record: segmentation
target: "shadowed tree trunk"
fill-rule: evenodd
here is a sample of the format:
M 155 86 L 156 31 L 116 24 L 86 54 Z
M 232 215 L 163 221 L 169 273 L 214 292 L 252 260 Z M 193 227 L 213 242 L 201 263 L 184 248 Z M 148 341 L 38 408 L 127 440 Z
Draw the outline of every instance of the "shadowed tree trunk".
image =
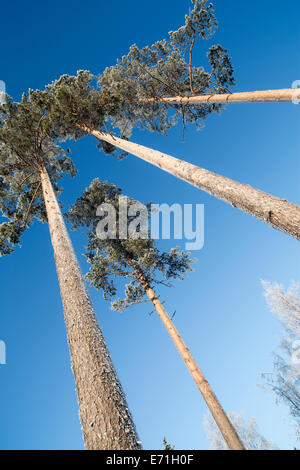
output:
M 204 191 L 261 220 L 274 228 L 286 233 L 300 241 L 300 206 L 294 204 L 254 188 L 246 184 L 240 183 L 197 166 L 150 148 L 91 129 L 85 126 L 77 126 L 99 139 L 105 141 L 148 162 Z
M 168 332 L 178 351 L 185 363 L 192 377 L 204 399 L 216 423 L 230 450 L 245 450 L 242 442 L 209 384 L 202 373 L 189 350 L 186 346 L 184 342 L 162 304 L 142 272 L 128 256 L 128 262 L 136 274 L 144 288 L 147 295 L 154 306 L 161 320 Z
M 41 181 L 56 265 L 62 300 L 73 372 L 75 377 L 79 408 L 85 445 L 86 449 L 114 450 L 118 449 L 125 450 L 140 449 L 141 447 L 131 415 L 120 383 L 112 363 L 111 358 L 102 333 L 97 321 L 93 306 L 90 299 L 69 237 L 64 222 L 54 191 L 45 168 L 41 172 Z
M 139 101 L 146 102 L 175 103 L 194 104 L 202 104 L 209 103 L 213 104 L 224 103 L 255 103 L 262 102 L 290 102 L 300 99 L 300 89 L 281 89 L 279 90 L 253 91 L 254 92 L 242 92 L 227 94 L 220 94 L 183 97 L 177 96 L 158 99 L 153 98 L 142 100 Z

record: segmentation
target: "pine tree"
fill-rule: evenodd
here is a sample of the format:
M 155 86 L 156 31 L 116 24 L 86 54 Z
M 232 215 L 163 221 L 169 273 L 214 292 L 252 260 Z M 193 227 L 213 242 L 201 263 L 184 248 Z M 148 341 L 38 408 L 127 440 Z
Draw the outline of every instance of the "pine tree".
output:
M 8 220 L 0 225 L 0 255 L 11 254 L 15 246 L 19 244 L 23 233 L 36 219 L 43 222 L 48 222 L 55 259 L 63 306 L 72 366 L 76 384 L 80 415 L 86 449 L 139 449 L 140 445 L 126 400 L 112 363 L 105 341 L 99 326 L 63 219 L 57 197 L 61 191 L 57 181 L 65 174 L 75 175 L 75 168 L 70 158 L 56 142 L 59 137 L 59 129 L 54 129 L 53 123 L 36 102 L 24 94 L 21 103 L 14 103 L 9 99 L 0 109 L 0 207 L 3 217 Z
M 300 91 L 294 88 L 290 89 L 264 90 L 245 92 L 223 93 L 205 94 L 197 96 L 171 96 L 159 98 L 142 98 L 142 101 L 147 102 L 152 102 L 165 104 L 170 103 L 175 103 L 188 105 L 189 104 L 218 104 L 241 103 L 260 103 L 283 102 L 299 102 L 300 95 Z
M 169 32 L 169 40 L 158 41 L 154 45 L 140 49 L 134 44 L 127 55 L 114 66 L 107 68 L 98 78 L 98 90 L 94 83 L 95 79 L 89 72 L 79 71 L 77 77 L 63 76 L 43 91 L 35 91 L 35 99 L 42 104 L 60 129 L 65 138 L 79 138 L 87 134 L 94 136 L 98 141 L 98 147 L 107 154 L 116 153 L 120 159 L 129 152 L 142 159 L 249 214 L 297 239 L 300 239 L 300 210 L 299 206 L 251 187 L 214 173 L 153 149 L 128 141 L 133 128 L 145 129 L 166 134 L 170 128 L 178 123 L 179 117 L 183 122 L 183 130 L 188 121 L 201 128 L 205 119 L 212 113 L 221 111 L 221 105 L 208 102 L 196 106 L 170 103 L 163 107 L 155 101 L 169 94 L 171 89 L 183 98 L 193 92 L 221 96 L 234 82 L 232 64 L 227 50 L 219 45 L 211 46 L 208 52 L 209 71 L 205 71 L 203 67 L 191 67 L 193 47 L 197 38 L 207 39 L 212 36 L 217 26 L 212 6 L 205 1 L 195 0 L 192 12 L 186 16 L 185 25 L 173 32 Z M 276 99 L 285 95 L 279 92 Z
M 274 371 L 270 374 L 263 374 L 267 387 L 271 389 L 275 394 L 278 401 L 285 403 L 288 407 L 291 415 L 294 419 L 296 423 L 295 431 L 297 439 L 300 440 L 300 300 L 299 285 L 293 284 L 287 291 L 280 284 L 262 281 L 264 289 L 264 294 L 271 311 L 275 313 L 283 327 L 286 334 L 279 342 L 280 353 L 274 353 Z
M 264 436 L 260 432 L 255 418 L 253 416 L 247 424 L 242 413 L 229 413 L 230 419 L 234 426 L 242 442 L 247 450 L 279 450 L 276 445 L 266 440 Z M 211 416 L 207 414 L 204 419 L 204 425 L 208 440 L 210 441 L 211 445 L 214 450 L 229 450 L 220 432 L 211 418 Z
M 169 253 L 159 251 L 154 242 L 149 236 L 147 221 L 148 214 L 144 214 L 144 210 L 140 203 L 129 198 L 122 196 L 120 188 L 105 182 L 95 179 L 77 200 L 68 212 L 67 217 L 73 228 L 85 227 L 89 228 L 88 234 L 87 259 L 91 266 L 87 277 L 91 285 L 102 291 L 106 300 L 110 300 L 113 309 L 121 311 L 134 304 L 144 302 L 151 302 L 179 352 L 203 397 L 229 447 L 236 450 L 242 450 L 243 446 L 227 416 L 214 393 L 184 342 L 155 291 L 155 286 L 168 283 L 172 279 L 183 279 L 186 273 L 191 270 L 191 262 L 190 255 L 173 248 Z M 127 281 L 124 299 L 117 297 L 116 277 Z M 139 212 L 137 219 L 135 211 Z

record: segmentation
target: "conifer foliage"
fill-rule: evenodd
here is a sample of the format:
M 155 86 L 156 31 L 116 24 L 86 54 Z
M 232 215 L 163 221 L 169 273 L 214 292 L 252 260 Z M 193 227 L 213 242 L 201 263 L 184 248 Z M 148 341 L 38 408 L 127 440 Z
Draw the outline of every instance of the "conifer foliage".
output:
M 32 92 L 36 102 L 46 110 L 62 138 L 79 138 L 91 130 L 117 135 L 124 139 L 129 139 L 133 128 L 138 128 L 158 132 L 166 135 L 169 129 L 182 120 L 184 129 L 188 121 L 201 128 L 208 115 L 215 112 L 220 112 L 222 105 L 210 103 L 194 106 L 185 106 L 181 104 L 170 104 L 162 106 L 154 101 L 174 93 L 181 97 L 188 96 L 195 92 L 209 94 L 228 92 L 228 87 L 234 84 L 233 69 L 228 51 L 219 44 L 211 46 L 207 53 L 207 71 L 204 66 L 194 66 L 192 62 L 192 51 L 198 39 L 208 40 L 214 33 L 218 25 L 212 5 L 204 0 L 192 0 L 193 8 L 189 15 L 186 15 L 185 24 L 176 31 L 170 31 L 168 39 L 158 41 L 151 46 L 140 48 L 135 44 L 131 46 L 128 54 L 120 59 L 115 66 L 108 67 L 96 77 L 87 71 L 79 70 L 76 76 L 64 75 L 41 91 Z M 114 145 L 101 140 L 98 146 L 106 153 L 119 152 Z

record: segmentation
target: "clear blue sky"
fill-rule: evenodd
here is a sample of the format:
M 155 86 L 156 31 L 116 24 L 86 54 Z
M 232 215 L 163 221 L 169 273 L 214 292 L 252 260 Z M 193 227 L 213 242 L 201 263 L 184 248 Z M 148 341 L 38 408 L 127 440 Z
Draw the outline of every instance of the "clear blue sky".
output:
M 205 247 L 196 256 L 199 261 L 185 282 L 177 282 L 175 288 L 160 290 L 169 312 L 177 310 L 174 321 L 227 411 L 244 411 L 247 419 L 254 415 L 263 434 L 281 448 L 290 448 L 296 444 L 285 407 L 276 405 L 272 394 L 258 387 L 261 372 L 272 372 L 272 355 L 282 330 L 265 304 L 259 278 L 276 281 L 288 286 L 292 280 L 300 281 L 299 243 L 289 237 L 244 214 L 132 156 L 121 162 L 99 153 L 91 139 L 87 138 L 72 146 L 73 158 L 80 172 L 75 180 L 65 179 L 62 200 L 66 209 L 95 176 L 117 184 L 130 196 L 142 201 L 196 203 L 205 203 Z M 7 343 L 7 365 L 0 365 L 0 449 L 83 449 L 73 377 L 71 371 L 62 308 L 47 225 L 36 224 L 23 238 L 23 247 L 0 262 L 1 293 L 0 338 Z M 78 69 L 88 69 L 96 74 L 115 62 L 135 42 L 140 46 L 153 43 L 181 25 L 190 4 L 188 0 L 114 1 L 51 0 L 45 2 L 12 0 L 1 4 L 1 48 L 0 79 L 6 81 L 8 93 L 16 99 L 29 88 L 41 88 L 64 73 L 75 74 Z M 205 405 L 175 348 L 155 315 L 149 316 L 143 304 L 123 314 L 111 311 L 99 292 L 91 291 L 99 319 L 134 416 L 144 448 L 162 448 L 163 435 L 178 449 L 206 449 L 209 445 L 202 426 Z M 132 138 L 139 142 L 294 202 L 300 204 L 299 177 L 299 107 L 291 104 L 230 105 L 221 115 L 210 118 L 201 133 L 189 128 L 185 142 L 181 143 L 181 129 L 174 129 L 167 138 L 144 132 L 136 132 Z M 236 91 L 279 88 L 289 88 L 294 80 L 300 79 L 299 58 L 299 1 L 254 0 L 250 2 L 215 0 L 214 4 L 220 26 L 215 39 L 230 50 L 236 73 Z M 85 237 L 74 231 L 71 235 L 84 272 L 88 269 L 83 256 Z M 195 63 L 200 63 L 208 45 L 201 42 L 195 54 Z M 171 241 L 159 244 L 165 248 L 179 243 Z

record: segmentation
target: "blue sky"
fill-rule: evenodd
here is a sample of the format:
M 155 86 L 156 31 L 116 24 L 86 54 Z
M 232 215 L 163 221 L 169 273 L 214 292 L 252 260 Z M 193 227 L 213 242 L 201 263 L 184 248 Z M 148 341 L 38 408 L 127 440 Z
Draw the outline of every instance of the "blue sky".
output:
M 246 419 L 255 416 L 263 435 L 284 450 L 296 444 L 286 408 L 275 404 L 274 396 L 259 387 L 261 373 L 272 371 L 272 353 L 283 330 L 265 304 L 259 278 L 279 282 L 288 287 L 293 280 L 300 282 L 299 243 L 283 234 L 132 156 L 120 162 L 99 152 L 91 139 L 87 138 L 72 146 L 72 155 L 79 171 L 75 180 L 65 179 L 62 201 L 66 208 L 95 177 L 117 184 L 130 196 L 143 201 L 205 204 L 205 245 L 201 251 L 192 254 L 199 259 L 194 272 L 171 289 L 163 288 L 160 292 L 169 312 L 176 310 L 175 323 L 215 391 L 226 411 L 244 411 Z M 0 262 L 1 293 L 0 338 L 7 344 L 7 365 L 0 365 L 0 449 L 74 449 L 83 448 L 73 376 L 71 370 L 58 285 L 47 225 L 36 224 L 23 238 L 22 248 Z M 189 0 L 139 1 L 135 0 L 108 2 L 102 0 L 26 2 L 12 0 L 1 5 L 2 37 L 0 79 L 6 81 L 7 91 L 16 100 L 29 88 L 41 88 L 64 73 L 75 74 L 78 69 L 87 69 L 96 74 L 125 54 L 132 42 L 142 46 L 167 36 L 168 31 L 180 26 L 189 7 Z M 205 405 L 175 348 L 156 315 L 149 316 L 143 304 L 122 314 L 111 311 L 98 292 L 92 290 L 91 295 L 116 367 L 125 390 L 144 448 L 161 449 L 163 436 L 178 449 L 206 449 L 209 445 L 202 426 Z M 173 129 L 167 138 L 146 132 L 134 132 L 133 140 L 294 202 L 300 204 L 299 177 L 299 107 L 291 104 L 245 104 L 228 106 L 221 116 L 211 116 L 200 133 L 190 127 L 182 144 L 180 128 Z M 233 60 L 237 84 L 234 91 L 280 88 L 289 88 L 294 80 L 300 79 L 299 41 L 300 37 L 298 22 L 300 5 L 297 0 L 282 2 L 270 0 L 245 2 L 234 0 L 214 0 L 219 29 L 213 41 L 228 48 Z M 84 273 L 87 267 L 84 257 L 85 234 L 72 232 L 71 236 Z M 199 42 L 194 64 L 203 62 L 208 44 Z M 178 240 L 159 243 L 163 249 L 179 244 Z

